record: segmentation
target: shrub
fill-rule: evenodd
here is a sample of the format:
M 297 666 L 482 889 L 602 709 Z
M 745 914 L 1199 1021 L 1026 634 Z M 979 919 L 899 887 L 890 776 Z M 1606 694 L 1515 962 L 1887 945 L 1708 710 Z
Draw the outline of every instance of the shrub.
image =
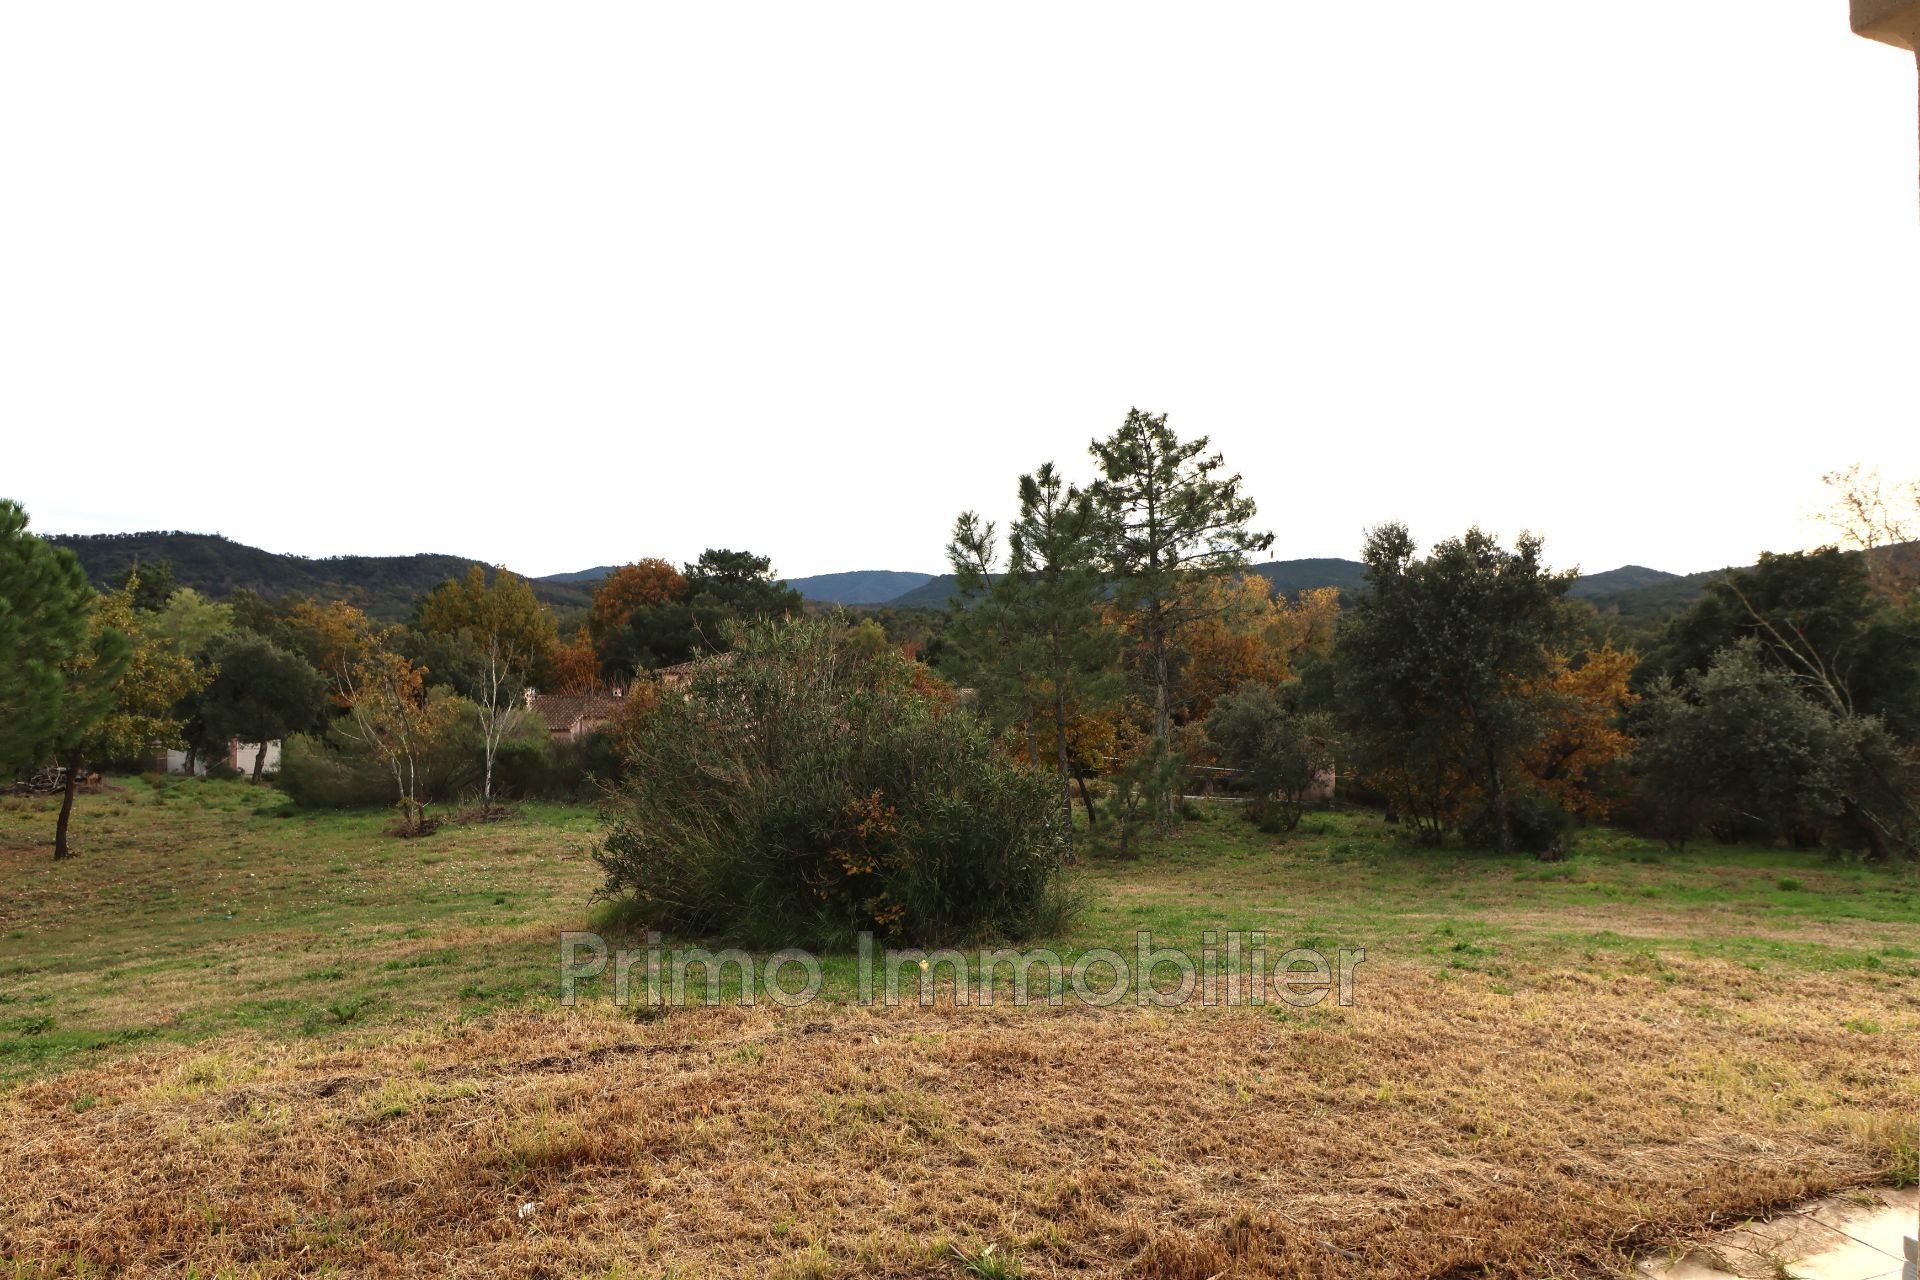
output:
M 624 781 L 606 803 L 610 833 L 595 855 L 606 873 L 605 896 L 630 893 L 649 925 L 696 935 L 727 934 L 750 945 L 846 946 L 860 930 L 921 943 L 1031 934 L 1058 922 L 1057 872 L 1065 849 L 1054 779 L 1003 754 L 982 726 L 916 686 L 914 664 L 891 649 L 860 653 L 841 643 L 831 621 L 801 619 L 743 625 L 730 658 L 705 662 L 683 694 L 669 694 L 623 729 Z
M 277 783 L 298 806 L 314 808 L 372 808 L 396 803 L 396 789 L 393 777 L 365 744 L 335 730 L 322 735 L 295 735 L 285 740 Z M 462 699 L 461 713 L 453 718 L 450 728 L 419 756 L 416 792 L 425 802 L 449 802 L 478 789 L 484 765 L 481 733 L 473 706 Z M 530 718 L 510 741 L 517 745 L 546 734 L 538 721 Z M 453 698 L 450 692 L 436 687 L 431 697 Z
M 539 721 L 529 721 L 501 746 L 496 757 L 494 783 L 496 796 L 525 800 L 577 801 L 597 795 L 595 782 L 610 779 L 614 773 L 612 749 L 604 734 L 594 733 L 579 739 L 551 737 Z
M 1331 719 L 1323 714 L 1293 712 L 1266 684 L 1244 684 L 1221 700 L 1206 720 L 1206 734 L 1228 767 L 1241 770 L 1250 796 L 1250 816 L 1266 831 L 1291 831 L 1297 826 L 1310 794 L 1334 765 L 1335 744 Z
M 341 743 L 331 743 L 319 736 L 300 734 L 285 739 L 277 784 L 299 807 L 336 809 L 376 807 L 393 801 L 393 783 L 370 756 Z
M 1539 854 L 1546 853 L 1560 846 L 1573 824 L 1573 817 L 1551 797 L 1536 791 L 1521 791 L 1509 795 L 1507 800 L 1508 822 L 1514 850 Z M 1462 828 L 1462 839 L 1469 847 L 1494 849 L 1500 846 L 1498 815 L 1489 803 L 1477 810 Z
M 1744 643 L 1718 652 L 1707 670 L 1655 688 L 1643 703 L 1636 726 L 1640 745 L 1633 760 L 1639 776 L 1634 817 L 1647 831 L 1678 847 L 1703 829 L 1722 840 L 1786 838 L 1801 846 L 1831 840 L 1885 854 L 1892 847 L 1913 847 L 1913 808 L 1902 749 L 1875 716 L 1842 716 L 1806 696 L 1793 674 L 1768 666 L 1756 644 Z

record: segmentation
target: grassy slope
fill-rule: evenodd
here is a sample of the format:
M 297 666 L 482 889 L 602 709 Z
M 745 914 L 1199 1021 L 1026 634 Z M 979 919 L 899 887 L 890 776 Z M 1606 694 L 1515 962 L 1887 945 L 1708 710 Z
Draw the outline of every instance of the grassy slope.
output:
M 79 861 L 56 868 L 45 855 L 50 808 L 12 800 L 1 810 L 0 1065 L 16 1081 L 0 1098 L 0 1183 L 27 1191 L 0 1215 L 0 1256 L 26 1269 L 77 1253 L 100 1265 L 184 1264 L 272 1275 L 332 1266 L 373 1273 L 952 1275 L 955 1249 L 1020 1254 L 1030 1274 L 1588 1275 L 1640 1247 L 1808 1193 L 1911 1172 L 1920 1086 L 1920 889 L 1911 874 L 1832 863 L 1814 853 L 1706 848 L 1673 857 L 1611 832 L 1586 832 L 1567 864 L 1405 850 L 1371 817 L 1316 814 L 1292 841 L 1273 841 L 1222 815 L 1138 863 L 1094 862 L 1081 876 L 1089 907 L 1064 947 L 1130 946 L 1133 929 L 1192 944 L 1204 928 L 1263 928 L 1277 945 L 1366 946 L 1354 1010 L 865 1010 L 847 1006 L 702 1010 L 642 1023 L 609 1006 L 554 1011 L 554 930 L 584 923 L 593 884 L 588 814 L 535 807 L 514 823 L 448 829 L 417 844 L 383 836 L 380 816 L 281 817 L 279 797 L 238 784 L 128 785 L 82 802 Z

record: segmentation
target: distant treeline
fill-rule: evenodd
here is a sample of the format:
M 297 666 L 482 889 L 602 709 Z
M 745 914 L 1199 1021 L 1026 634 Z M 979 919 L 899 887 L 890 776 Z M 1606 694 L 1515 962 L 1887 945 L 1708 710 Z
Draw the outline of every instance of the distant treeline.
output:
M 349 601 L 380 621 L 397 621 L 408 617 L 417 599 L 444 581 L 462 577 L 479 561 L 452 555 L 306 557 L 278 554 L 241 544 L 219 535 L 177 531 L 90 535 L 51 535 L 47 540 L 72 550 L 97 588 L 121 579 L 133 565 L 171 562 L 174 581 L 218 600 L 245 589 L 271 600 L 290 595 Z M 541 601 L 558 609 L 584 609 L 591 601 L 591 586 L 535 580 L 531 585 Z

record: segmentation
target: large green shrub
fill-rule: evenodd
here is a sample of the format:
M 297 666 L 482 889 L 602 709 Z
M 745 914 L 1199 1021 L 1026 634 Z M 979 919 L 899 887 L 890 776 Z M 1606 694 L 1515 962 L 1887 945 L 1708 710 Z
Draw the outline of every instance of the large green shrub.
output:
M 1634 761 L 1638 776 L 1635 816 L 1640 824 L 1677 847 L 1703 829 L 1721 839 L 1790 839 L 1800 844 L 1827 840 L 1864 845 L 1880 853 L 1911 844 L 1913 813 L 1902 750 L 1876 716 L 1842 717 L 1807 695 L 1794 675 L 1770 663 L 1758 644 L 1749 639 L 1719 652 L 1706 670 L 1654 688 L 1642 704 L 1634 726 L 1639 745 Z
M 669 692 L 627 732 L 623 783 L 608 799 L 609 836 L 595 855 L 607 873 L 607 894 L 632 894 L 639 916 L 656 927 L 698 935 L 724 934 L 752 945 L 846 946 L 860 930 L 923 943 L 1030 934 L 1054 924 L 1059 900 L 1055 885 L 1064 847 L 1055 783 L 1045 772 L 1011 761 L 972 716 L 953 710 L 917 666 L 890 649 L 876 653 L 840 643 L 838 626 L 826 620 L 744 625 L 730 657 L 707 662 L 684 692 Z
M 1296 829 L 1309 798 L 1335 765 L 1336 741 L 1331 718 L 1323 713 L 1297 711 L 1287 706 L 1273 689 L 1262 683 L 1245 683 L 1220 700 L 1206 721 L 1206 734 L 1226 766 L 1243 771 L 1240 780 L 1249 795 L 1249 814 L 1265 831 L 1284 832 Z

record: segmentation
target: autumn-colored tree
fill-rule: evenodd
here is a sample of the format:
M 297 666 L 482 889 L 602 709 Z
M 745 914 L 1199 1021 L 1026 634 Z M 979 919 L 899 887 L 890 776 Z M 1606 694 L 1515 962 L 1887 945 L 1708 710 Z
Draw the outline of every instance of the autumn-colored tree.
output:
M 175 745 L 180 739 L 181 721 L 175 708 L 202 688 L 213 675 L 213 668 L 198 666 L 167 637 L 148 630 L 134 605 L 140 585 L 135 575 L 119 589 L 98 598 L 92 611 L 88 644 L 64 665 L 68 695 L 63 699 L 61 724 L 54 741 L 54 755 L 66 769 L 63 803 L 56 825 L 54 857 L 69 857 L 68 831 L 80 771 L 88 764 L 139 755 L 157 745 Z
M 1572 659 L 1555 654 L 1555 666 L 1542 685 L 1542 736 L 1525 759 L 1525 766 L 1537 784 L 1567 810 L 1593 820 L 1606 817 L 1613 799 L 1596 785 L 1607 767 L 1631 754 L 1635 743 L 1621 727 L 1623 713 L 1640 699 L 1629 687 L 1639 656 L 1607 645 Z
M 361 610 L 338 600 L 321 605 L 305 601 L 291 612 L 288 622 L 330 683 L 333 702 L 348 713 L 341 733 L 368 751 L 388 773 L 394 785 L 404 834 L 420 832 L 431 797 L 425 794 L 423 759 L 445 736 L 461 713 L 460 703 L 443 689 L 428 693 L 425 670 L 391 648 L 391 629 L 378 628 Z
M 1103 698 L 1091 708 L 1070 700 L 1065 703 L 1065 769 L 1077 789 L 1091 829 L 1097 825 L 1096 811 L 1088 787 L 1088 780 L 1104 772 L 1106 763 L 1119 753 L 1117 719 L 1110 698 Z M 1015 756 L 1041 767 L 1058 768 L 1061 757 L 1060 738 L 1053 716 L 1036 720 L 1032 741 L 1034 756 L 1029 761 L 1024 740 L 1015 744 Z M 1052 684 L 1043 682 L 1039 688 L 1040 697 L 1051 704 Z
M 1297 674 L 1301 662 L 1311 655 L 1325 655 L 1332 651 L 1341 614 L 1340 590 L 1333 587 L 1306 589 L 1291 601 L 1275 596 L 1269 616 L 1268 645 L 1284 657 L 1290 674 Z
M 336 696 L 349 713 L 347 735 L 368 749 L 387 770 L 394 783 L 404 834 L 421 832 L 430 798 L 424 791 L 423 757 L 447 734 L 462 711 L 459 701 L 436 689 L 431 697 L 425 685 L 426 671 L 390 649 L 377 645 L 349 668 L 349 679 Z
M 336 703 L 342 684 L 349 678 L 351 666 L 374 645 L 375 627 L 359 608 L 338 600 L 322 603 L 308 599 L 296 602 L 285 614 L 284 629 L 293 646 L 332 682 Z
M 571 640 L 558 645 L 553 652 L 549 665 L 548 687 L 551 692 L 578 694 L 597 688 L 601 683 L 600 660 L 589 630 L 582 625 Z
M 1177 719 L 1190 725 L 1205 720 L 1222 697 L 1245 684 L 1276 686 L 1291 678 L 1289 655 L 1277 646 L 1280 614 L 1270 596 L 1267 580 L 1256 574 L 1196 579 L 1184 585 L 1182 606 L 1196 616 L 1180 634 L 1179 643 L 1184 671 Z
M 602 643 L 625 624 L 635 611 L 645 606 L 663 604 L 683 599 L 687 591 L 687 579 L 669 563 L 657 558 L 647 558 L 615 570 L 594 589 L 589 626 L 595 640 Z

